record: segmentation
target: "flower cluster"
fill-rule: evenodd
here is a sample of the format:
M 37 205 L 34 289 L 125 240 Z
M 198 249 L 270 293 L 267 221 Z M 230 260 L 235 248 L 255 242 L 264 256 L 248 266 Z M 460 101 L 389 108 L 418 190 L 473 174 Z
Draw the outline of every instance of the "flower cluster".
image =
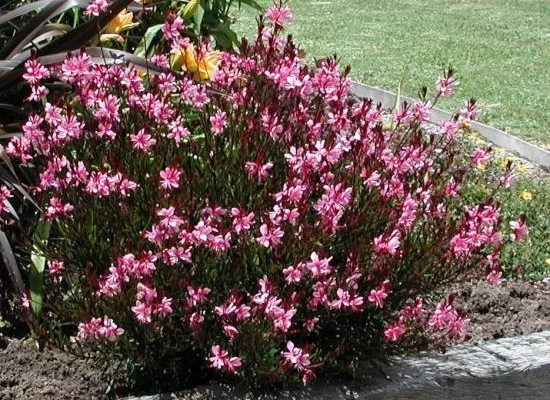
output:
M 161 29 L 172 51 L 154 58 L 157 70 L 145 75 L 128 66 L 95 64 L 85 53 L 74 54 L 48 71 L 35 60 L 27 62 L 26 82 L 37 89 L 48 75 L 69 84 L 72 92 L 44 98 L 44 112 L 30 116 L 20 138 L 13 138 L 6 152 L 24 165 L 34 165 L 40 170 L 34 192 L 59 239 L 48 242 L 50 280 L 45 296 L 63 323 L 77 325 L 76 341 L 93 345 L 120 343 L 120 352 L 144 363 L 156 362 L 140 355 L 155 353 L 155 359 L 169 359 L 179 351 L 200 352 L 203 363 L 221 371 L 259 377 L 293 372 L 307 383 L 316 369 L 331 362 L 334 354 L 344 357 L 384 343 L 401 341 L 423 327 L 452 341 L 461 338 L 468 323 L 445 301 L 430 311 L 427 296 L 436 286 L 477 270 L 482 275 L 499 267 L 483 260 L 499 251 L 507 240 L 520 240 L 527 232 L 522 218 L 502 234 L 498 206 L 490 197 L 480 204 L 460 206 L 462 184 L 485 156 L 481 151 L 469 158 L 460 156 L 460 144 L 454 139 L 461 123 L 454 119 L 442 125 L 440 134 L 426 134 L 421 125 L 429 116 L 432 104 L 427 101 L 405 104 L 390 115 L 370 100 L 350 98 L 350 79 L 333 58 L 320 61 L 315 69 L 309 68 L 290 39 L 281 38 L 282 25 L 293 15 L 283 6 L 271 6 L 254 43 L 243 43 L 238 53 L 209 54 L 207 45 L 194 47 L 181 36 L 182 21 L 172 16 Z M 448 74 L 437 82 L 435 97 L 451 95 L 457 81 Z M 475 115 L 474 103 L 468 101 L 460 122 Z M 384 119 L 393 120 L 390 129 Z

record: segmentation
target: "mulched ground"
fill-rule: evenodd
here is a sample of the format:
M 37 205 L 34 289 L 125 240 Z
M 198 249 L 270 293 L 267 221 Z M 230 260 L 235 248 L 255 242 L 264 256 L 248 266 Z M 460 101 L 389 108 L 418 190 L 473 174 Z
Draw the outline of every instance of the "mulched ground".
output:
M 58 400 L 73 399 L 100 399 L 110 397 L 108 393 L 113 383 L 113 376 L 117 375 L 115 371 L 111 371 L 105 376 L 102 371 L 92 367 L 88 361 L 75 358 L 74 356 L 54 350 L 40 352 L 33 346 L 19 340 L 0 337 L 0 399 L 54 399 Z M 458 309 L 466 312 L 471 319 L 471 331 L 466 341 L 473 342 L 526 334 L 550 329 L 550 284 L 532 284 L 524 282 L 508 282 L 501 286 L 491 286 L 483 282 L 463 284 L 454 288 L 456 294 L 455 305 Z

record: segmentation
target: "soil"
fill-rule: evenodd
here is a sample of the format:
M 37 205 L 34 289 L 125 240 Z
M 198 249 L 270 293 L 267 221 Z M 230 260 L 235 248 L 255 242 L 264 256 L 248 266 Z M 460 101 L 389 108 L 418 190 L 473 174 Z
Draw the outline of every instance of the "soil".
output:
M 92 366 L 90 362 L 56 350 L 48 350 L 40 352 L 33 346 L 20 339 L 10 339 L 0 336 L 0 399 L 60 399 L 99 399 L 113 397 L 111 388 L 117 374 L 112 371 L 106 373 Z M 452 290 L 456 295 L 454 304 L 457 309 L 466 313 L 471 320 L 471 330 L 465 341 L 474 343 L 479 341 L 526 334 L 550 329 L 550 283 L 543 283 L 509 282 L 499 286 L 492 286 L 483 282 L 461 284 Z

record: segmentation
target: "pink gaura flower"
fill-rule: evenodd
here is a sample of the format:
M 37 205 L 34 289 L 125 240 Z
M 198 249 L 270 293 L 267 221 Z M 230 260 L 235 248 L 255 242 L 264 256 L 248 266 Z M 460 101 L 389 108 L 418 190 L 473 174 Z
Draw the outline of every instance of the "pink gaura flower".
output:
M 400 246 L 401 232 L 395 229 L 387 238 L 384 234 L 379 236 L 374 239 L 374 248 L 375 252 L 382 254 L 388 254 L 392 256 L 396 255 Z
M 49 260 L 47 264 L 48 266 L 48 271 L 49 275 L 54 276 L 58 276 L 64 268 L 64 262 L 56 259 L 52 259 L 54 260 Z
M 24 63 L 25 73 L 22 75 L 26 82 L 34 86 L 37 86 L 44 79 L 49 77 L 49 72 L 47 68 L 43 66 L 40 62 L 35 59 L 29 59 Z
M 333 271 L 333 267 L 330 264 L 332 257 L 324 258 L 320 258 L 316 252 L 312 252 L 310 256 L 310 261 L 305 263 L 305 268 L 312 276 L 317 278 L 323 276 L 329 275 Z
M 171 231 L 179 231 L 180 226 L 184 223 L 183 219 L 182 219 L 175 214 L 175 208 L 172 206 L 160 209 L 157 213 L 158 216 L 163 217 L 159 224 L 164 229 Z
M 135 150 L 140 150 L 146 152 L 148 152 L 150 148 L 156 144 L 156 140 L 149 134 L 146 133 L 145 129 L 141 129 L 135 134 L 130 134 L 130 140 L 132 144 L 132 148 Z
M 437 306 L 435 311 L 433 312 L 428 321 L 428 325 L 432 328 L 433 331 L 438 331 L 442 330 L 447 327 L 450 322 L 457 318 L 457 313 L 450 304 L 444 303 L 439 303 Z
M 187 303 L 189 307 L 193 307 L 199 304 L 205 303 L 208 300 L 208 296 L 212 290 L 208 288 L 196 288 L 192 286 L 187 286 L 188 298 Z
M 158 315 L 161 317 L 165 317 L 169 315 L 173 312 L 172 305 L 173 300 L 171 298 L 163 297 L 160 302 L 159 302 L 155 304 L 153 309 L 153 313 Z
M 459 83 L 455 78 L 451 77 L 443 77 L 439 76 L 437 80 L 435 85 L 437 93 L 442 97 L 451 97 L 455 94 L 454 89 Z
M 474 166 L 482 166 L 486 165 L 489 160 L 489 156 L 487 150 L 479 148 L 478 148 L 476 149 L 475 149 L 471 156 L 471 164 Z
M 160 172 L 160 182 L 159 184 L 160 188 L 167 190 L 171 190 L 179 187 L 179 181 L 182 173 L 181 169 L 173 167 L 168 167 Z
M 140 323 L 144 324 L 151 323 L 152 307 L 151 305 L 140 301 L 137 301 L 135 305 L 131 307 L 131 311 L 133 312 L 135 317 Z
M 98 330 L 98 335 L 109 341 L 113 341 L 117 339 L 117 337 L 124 333 L 124 329 L 120 328 L 114 323 L 112 319 L 111 319 L 104 315 L 102 327 L 101 325 Z
M 455 135 L 457 132 L 459 127 L 458 123 L 454 121 L 444 120 L 445 121 L 440 121 L 439 124 L 440 132 L 442 133 L 446 140 L 450 141 L 454 139 Z
M 86 8 L 84 12 L 85 15 L 91 17 L 96 17 L 107 10 L 108 6 L 107 0 L 90 0 L 89 4 Z
M 254 215 L 253 211 L 247 214 L 241 210 L 237 208 L 232 208 L 230 214 L 234 218 L 232 223 L 233 229 L 235 233 L 240 234 L 246 232 L 251 229 L 254 219 Z
M 395 322 L 386 326 L 384 330 L 384 337 L 387 341 L 391 341 L 395 342 L 400 340 L 407 331 L 407 327 L 402 323 L 404 322 L 400 319 Z
M 503 272 L 498 269 L 492 269 L 486 278 L 487 282 L 492 285 L 497 285 L 501 284 L 503 280 L 502 277 L 502 273 Z
M 282 270 L 282 272 L 285 277 L 286 282 L 290 284 L 291 283 L 299 283 L 302 277 L 302 273 L 298 267 L 290 266 L 289 267 Z
M 249 179 L 254 179 L 258 181 L 258 182 L 262 182 L 266 180 L 269 176 L 269 170 L 273 167 L 273 163 L 269 162 L 262 165 L 258 163 L 254 162 L 245 162 L 245 168 L 247 172 Z
M 210 117 L 211 131 L 213 135 L 218 135 L 222 133 L 227 125 L 227 122 L 226 113 L 220 110 L 217 110 L 215 114 Z
M 230 357 L 227 351 L 222 349 L 219 345 L 213 345 L 211 349 L 212 357 L 209 358 L 210 363 L 213 368 L 220 370 L 226 370 L 235 374 L 240 367 L 241 367 L 242 363 L 240 357 Z
M 223 331 L 226 337 L 228 337 L 230 340 L 237 336 L 239 333 L 238 329 L 232 325 L 224 325 L 223 327 Z
M 293 16 L 291 11 L 289 7 L 277 5 L 270 5 L 264 13 L 264 15 L 268 20 L 271 25 L 279 27 L 283 27 L 287 21 L 291 20 Z
M 284 232 L 280 228 L 276 227 L 270 227 L 266 224 L 262 224 L 260 228 L 260 232 L 261 236 L 256 238 L 257 243 L 266 248 L 270 247 L 274 247 L 281 243 L 281 239 L 284 235 Z
M 309 358 L 309 354 L 303 352 L 303 350 L 295 346 L 292 341 L 287 341 L 287 351 L 283 353 L 284 363 L 287 364 L 300 371 L 308 368 L 311 363 Z
M 512 232 L 510 235 L 510 239 L 513 241 L 520 241 L 529 234 L 529 232 L 528 228 L 525 223 L 525 217 L 520 217 L 519 219 L 510 222 L 510 227 L 512 228 Z
M 372 289 L 368 297 L 369 302 L 373 303 L 376 307 L 381 308 L 383 307 L 383 304 L 385 300 L 388 296 L 388 290 L 387 288 L 389 284 L 389 281 L 384 281 L 382 284 L 375 289 Z

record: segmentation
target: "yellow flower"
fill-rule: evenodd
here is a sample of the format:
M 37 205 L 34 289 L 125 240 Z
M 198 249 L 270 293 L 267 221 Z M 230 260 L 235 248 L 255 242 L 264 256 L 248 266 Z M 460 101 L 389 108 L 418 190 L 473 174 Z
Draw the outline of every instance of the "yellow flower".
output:
M 211 51 L 203 55 L 197 53 L 193 45 L 189 45 L 184 49 L 175 51 L 171 58 L 171 65 L 174 70 L 178 70 L 182 69 L 192 73 L 195 80 L 202 81 L 208 80 L 216 69 L 219 64 L 219 60 L 221 53 L 218 51 Z
M 523 164 L 518 164 L 516 167 L 517 172 L 521 174 L 525 173 L 526 171 L 526 166 Z
M 104 30 L 106 34 L 119 34 L 124 31 L 128 30 L 136 26 L 138 24 L 132 22 L 133 18 L 133 12 L 127 12 L 124 10 L 117 15 L 106 25 Z
M 520 195 L 521 198 L 526 201 L 531 201 L 533 197 L 531 192 L 524 190 Z
M 546 264 L 549 265 L 550 265 L 550 258 L 547 258 L 545 261 Z
M 127 12 L 124 10 L 113 18 L 105 27 L 104 32 L 100 37 L 100 41 L 103 42 L 116 41 L 120 43 L 124 43 L 124 38 L 119 34 L 140 25 L 137 23 L 133 23 L 133 12 Z

